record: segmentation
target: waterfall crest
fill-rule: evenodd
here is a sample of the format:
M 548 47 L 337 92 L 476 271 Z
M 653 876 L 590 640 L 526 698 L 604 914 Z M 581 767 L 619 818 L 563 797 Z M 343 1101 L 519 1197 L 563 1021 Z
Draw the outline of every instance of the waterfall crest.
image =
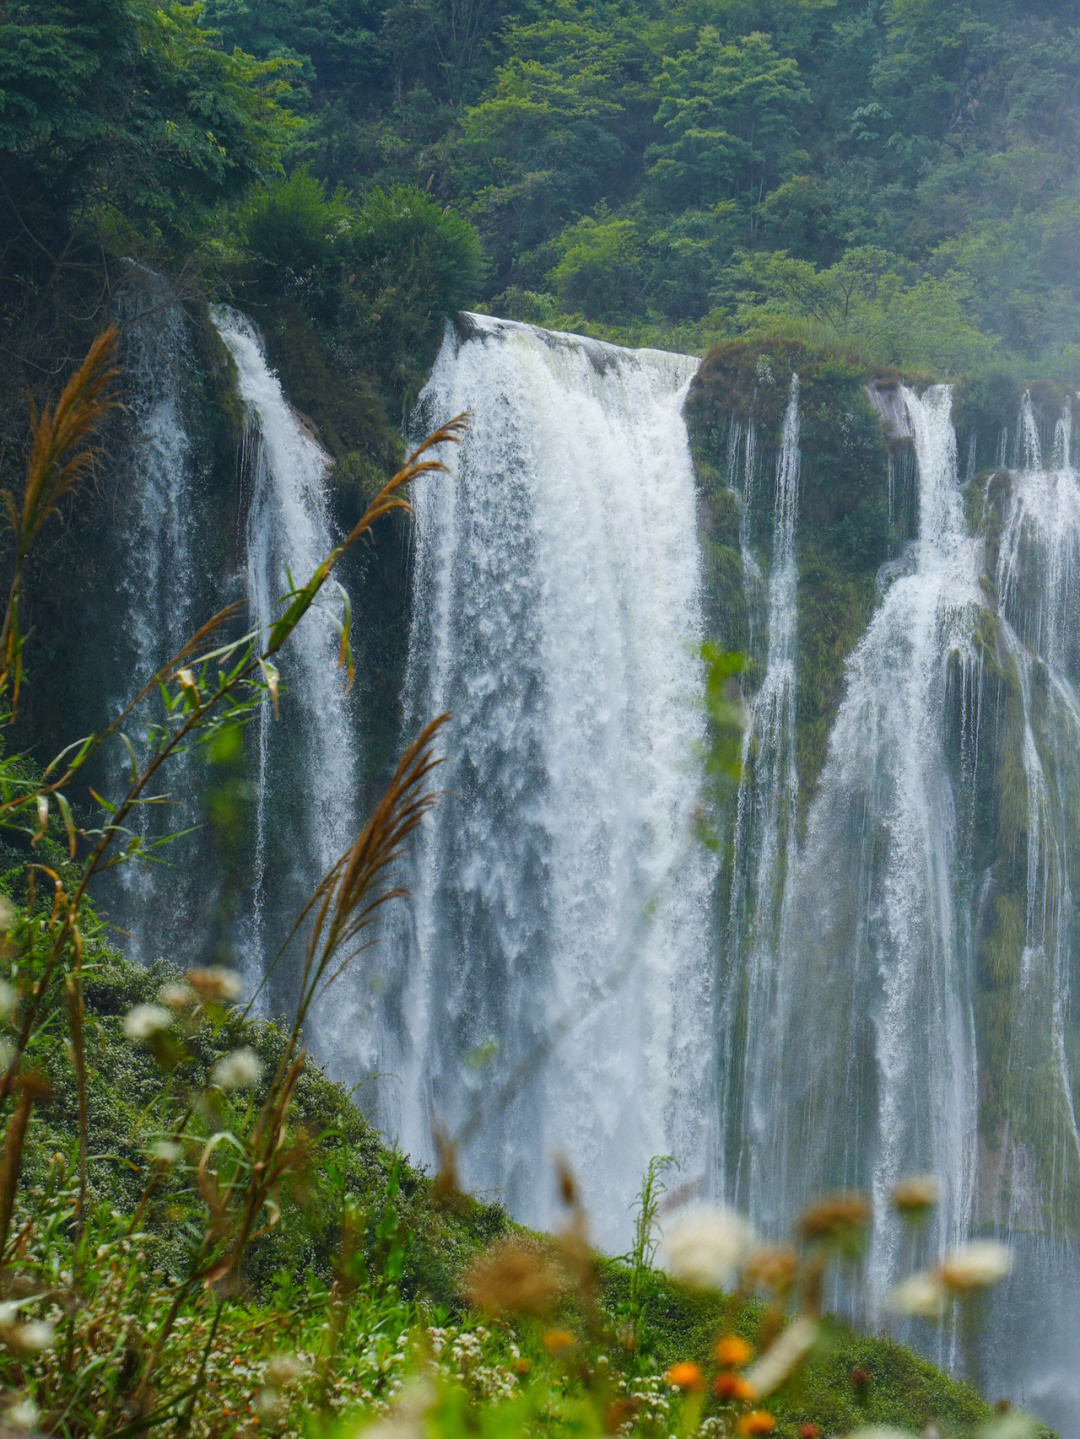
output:
M 650 1156 L 673 1152 L 688 1180 L 703 1176 L 716 1130 L 710 1056 L 713 973 L 708 864 L 690 829 L 700 798 L 702 596 L 694 476 L 680 405 L 697 362 L 682 356 L 614 347 L 475 316 L 464 336 L 449 331 L 418 411 L 425 427 L 467 408 L 474 417 L 450 473 L 418 490 L 413 621 L 406 701 L 411 730 L 442 709 L 454 713 L 443 800 L 423 841 L 414 887 L 413 923 L 397 1009 L 398 1054 L 383 1064 L 401 1076 L 400 1099 L 385 1115 L 414 1156 L 430 1155 L 432 1120 L 460 1132 L 480 1095 L 495 1096 L 463 1152 L 466 1182 L 496 1192 L 527 1222 L 545 1220 L 551 1156 L 561 1151 L 576 1170 L 602 1242 L 623 1243 L 630 1229 L 629 1206 Z

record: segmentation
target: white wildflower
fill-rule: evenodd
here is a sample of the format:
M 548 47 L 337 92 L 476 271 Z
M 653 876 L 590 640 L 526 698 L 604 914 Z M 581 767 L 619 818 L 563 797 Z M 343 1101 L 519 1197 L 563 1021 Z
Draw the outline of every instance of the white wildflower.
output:
M 963 1293 L 993 1285 L 1008 1275 L 1013 1265 L 1013 1255 L 1008 1247 L 995 1241 L 973 1241 L 954 1250 L 945 1257 L 941 1267 L 941 1278 L 946 1288 L 955 1292 Z
M 848 1434 L 844 1439 L 916 1439 L 916 1436 L 907 1431 L 903 1431 L 887 1426 L 872 1426 L 859 1429 Z
M 746 1372 L 745 1377 L 753 1390 L 755 1398 L 766 1396 L 781 1385 L 806 1358 L 813 1346 L 818 1332 L 817 1321 L 805 1315 L 796 1318 Z
M 285 1411 L 286 1405 L 283 1397 L 277 1389 L 268 1386 L 260 1390 L 255 1399 L 254 1405 L 256 1414 L 260 1420 L 273 1421 L 282 1417 Z
M 898 1313 L 916 1317 L 935 1319 L 941 1316 L 947 1297 L 941 1274 L 921 1272 L 913 1274 L 893 1288 L 888 1297 L 889 1307 Z
M 212 966 L 204 968 L 190 969 L 185 976 L 189 985 L 196 990 L 203 1001 L 229 1002 L 238 998 L 242 989 L 241 981 L 238 975 L 233 971 L 221 966 Z
M 31 1430 L 35 1428 L 40 1416 L 40 1411 L 32 1399 L 26 1397 L 6 1409 L 3 1413 L 3 1419 L 11 1427 L 17 1429 Z
M 183 1146 L 176 1141 L 166 1140 L 155 1142 L 150 1151 L 151 1157 L 156 1164 L 166 1168 L 175 1165 L 183 1156 Z
M 125 1016 L 123 1022 L 123 1032 L 128 1039 L 141 1041 L 148 1040 L 168 1029 L 171 1023 L 171 1017 L 168 1011 L 157 1005 L 145 1003 L 134 1006 Z
M 304 1377 L 308 1372 L 308 1365 L 295 1354 L 283 1353 L 272 1357 L 266 1364 L 265 1377 L 267 1384 L 273 1387 L 283 1387 Z
M 186 983 L 171 982 L 164 985 L 161 989 L 158 996 L 160 1003 L 169 1009 L 177 1012 L 181 1012 L 193 1008 L 198 1001 L 198 997 L 194 989 Z
M 937 1205 L 940 1199 L 940 1185 L 933 1175 L 911 1175 L 900 1180 L 895 1186 L 892 1193 L 893 1204 L 900 1212 L 917 1214 Z
M 214 1084 L 225 1090 L 233 1090 L 253 1087 L 262 1075 L 262 1064 L 255 1052 L 247 1047 L 242 1047 L 223 1057 L 214 1067 L 211 1077 Z
M 31 1321 L 15 1328 L 11 1336 L 12 1343 L 17 1348 L 27 1353 L 41 1352 L 51 1347 L 55 1341 L 55 1332 L 52 1325 L 44 1321 Z
M 658 1252 L 658 1265 L 674 1278 L 699 1288 L 722 1289 L 730 1286 L 743 1260 L 757 1242 L 754 1229 L 736 1210 L 721 1204 L 696 1202 L 685 1205 L 665 1222 Z

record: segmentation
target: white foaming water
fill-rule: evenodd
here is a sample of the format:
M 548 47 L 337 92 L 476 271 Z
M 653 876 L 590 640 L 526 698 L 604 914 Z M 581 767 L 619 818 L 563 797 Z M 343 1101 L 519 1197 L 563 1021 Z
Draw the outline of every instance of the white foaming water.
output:
M 782 932 L 784 887 L 794 860 L 799 781 L 795 758 L 797 598 L 798 580 L 795 545 L 799 467 L 799 384 L 795 374 L 780 439 L 773 502 L 772 551 L 767 594 L 767 648 L 764 678 L 750 705 L 742 746 L 743 775 L 738 792 L 733 848 L 733 880 L 727 943 L 731 958 L 721 1018 L 721 1074 L 732 1078 L 733 1093 L 721 1101 L 728 1112 L 728 1142 L 723 1152 L 719 1185 L 764 1220 L 775 1207 L 772 1177 L 760 1167 L 767 1157 L 763 1141 L 772 1111 L 782 1097 L 781 1067 L 776 1063 L 774 1025 L 781 952 L 788 940 Z M 745 536 L 752 494 L 752 425 L 748 430 L 743 520 L 744 565 L 750 552 Z M 740 1073 L 731 1072 L 737 1031 L 743 1035 Z
M 418 490 L 413 623 L 406 705 L 413 731 L 442 709 L 453 711 L 443 798 L 422 844 L 415 883 L 414 922 L 398 1016 L 400 1049 L 383 1064 L 401 1077 L 400 1089 L 384 1093 L 384 1116 L 414 1156 L 430 1156 L 433 1120 L 468 1136 L 463 1149 L 464 1178 L 476 1190 L 498 1192 L 526 1222 L 549 1220 L 553 1154 L 563 1153 L 577 1174 L 601 1244 L 624 1245 L 632 1224 L 629 1206 L 650 1156 L 672 1152 L 688 1181 L 702 1176 L 715 1140 L 715 1099 L 711 1076 L 713 976 L 709 865 L 690 830 L 700 797 L 702 595 L 694 478 L 681 407 L 696 361 L 659 352 L 631 351 L 477 316 L 466 339 L 449 332 L 419 407 L 426 427 L 467 408 L 474 418 L 459 452 L 446 456 L 453 472 Z M 482 1119 L 469 1129 L 475 1103 L 483 1100 Z
M 255 855 L 255 901 L 248 946 L 249 981 L 257 983 L 285 932 L 266 933 L 266 908 L 273 901 L 278 922 L 290 919 L 356 833 L 356 734 L 343 676 L 337 665 L 340 610 L 330 584 L 278 657 L 282 686 L 280 739 L 267 705 L 258 720 Z M 303 586 L 337 541 L 329 513 L 326 484 L 331 462 L 284 398 L 278 379 L 269 368 L 257 330 L 245 316 L 224 308 L 212 311 L 213 322 L 236 364 L 239 392 L 247 410 L 248 432 L 242 466 L 248 488 L 245 577 L 253 624 L 263 631 L 280 613 L 290 585 Z M 326 1006 L 318 1018 L 320 1052 L 332 1062 L 351 1046 L 349 1007 L 338 990 L 332 1006 Z M 275 741 L 288 766 L 279 785 L 273 781 Z
M 118 713 L 183 644 L 198 623 L 206 590 L 199 498 L 202 474 L 182 404 L 193 373 L 185 318 L 161 278 L 132 263 L 130 288 L 122 296 L 120 308 L 125 330 L 123 365 L 129 476 L 124 488 L 122 520 L 116 527 L 121 609 L 117 627 L 121 687 L 110 698 L 108 720 Z M 187 850 L 184 865 L 171 872 L 164 899 L 160 867 L 133 859 L 115 870 L 114 919 L 125 933 L 128 953 L 143 964 L 173 955 L 176 933 L 185 930 L 184 916 L 205 875 L 192 882 L 197 863 Z M 202 819 L 194 755 L 180 755 L 162 777 L 169 796 L 165 805 L 135 810 L 130 826 L 148 843 L 166 832 L 182 831 Z M 108 782 L 113 799 L 125 793 L 131 780 L 128 752 L 115 743 Z M 131 717 L 129 737 L 139 749 L 144 721 L 142 714 Z
M 792 1209 L 809 1197 L 847 1184 L 871 1191 L 877 1218 L 872 1270 L 878 1289 L 896 1275 L 900 1237 L 890 1216 L 889 1190 L 903 1173 L 932 1171 L 945 1183 L 940 1238 L 958 1239 L 972 1214 L 977 1101 L 973 1021 L 964 927 L 958 906 L 963 790 L 951 781 L 950 722 L 957 690 L 964 719 L 959 742 L 965 773 L 971 764 L 979 673 L 974 635 L 979 606 L 979 551 L 963 525 L 949 390 L 937 386 L 922 397 L 902 392 L 916 448 L 919 484 L 919 534 L 915 572 L 894 579 L 848 665 L 847 685 L 808 818 L 806 839 L 787 883 L 770 1037 L 772 1054 L 798 1058 L 773 1067 L 748 1136 L 751 1171 Z M 772 1216 L 775 1210 L 757 1189 L 752 1206 Z

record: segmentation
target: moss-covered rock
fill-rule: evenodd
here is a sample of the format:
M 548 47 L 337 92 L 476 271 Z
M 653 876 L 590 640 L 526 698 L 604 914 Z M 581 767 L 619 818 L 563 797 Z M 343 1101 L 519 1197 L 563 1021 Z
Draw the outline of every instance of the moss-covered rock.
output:
M 739 545 L 745 540 L 762 570 L 767 572 L 772 528 L 772 477 L 776 467 L 781 425 L 789 402 L 793 372 L 800 374 L 800 468 L 797 537 L 799 573 L 799 619 L 797 661 L 797 759 L 802 803 L 808 802 L 825 756 L 828 735 L 842 694 L 845 661 L 864 631 L 874 605 L 874 575 L 897 541 L 897 527 L 890 510 L 890 440 L 866 393 L 867 374 L 844 361 L 793 342 L 744 339 L 715 348 L 705 357 L 690 389 L 686 412 L 701 494 L 711 621 L 721 642 L 740 649 L 748 642 L 747 577 Z M 755 477 L 747 488 L 744 469 L 752 450 Z M 742 514 L 743 489 L 750 493 L 751 514 Z M 752 426 L 754 443 L 748 449 L 746 437 Z

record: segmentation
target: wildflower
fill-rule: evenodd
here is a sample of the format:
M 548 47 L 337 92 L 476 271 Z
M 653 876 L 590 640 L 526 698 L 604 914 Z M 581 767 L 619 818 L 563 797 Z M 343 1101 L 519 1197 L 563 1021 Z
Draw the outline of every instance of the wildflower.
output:
M 545 1331 L 542 1337 L 542 1342 L 549 1353 L 556 1356 L 566 1354 L 574 1348 L 576 1343 L 575 1336 L 567 1330 L 554 1329 Z
M 715 1355 L 717 1364 L 725 1368 L 741 1368 L 748 1364 L 755 1354 L 753 1348 L 743 1337 L 729 1333 L 718 1340 L 715 1347 Z
M 783 1291 L 791 1286 L 798 1271 L 799 1260 L 794 1250 L 785 1246 L 769 1245 L 757 1248 L 748 1256 L 743 1267 L 743 1280 L 750 1288 Z
M 718 1398 L 726 1400 L 753 1400 L 756 1396 L 756 1392 L 752 1384 L 742 1375 L 730 1370 L 719 1373 L 714 1380 L 714 1391 Z
M 736 1423 L 736 1433 L 741 1436 L 763 1435 L 772 1433 L 776 1427 L 776 1418 L 766 1410 L 755 1410 L 741 1416 Z
M 55 1340 L 55 1332 L 52 1325 L 44 1321 L 32 1321 L 15 1328 L 11 1335 L 12 1345 L 26 1353 L 37 1353 L 46 1350 L 52 1346 Z
M 212 1083 L 224 1090 L 228 1091 L 253 1087 L 260 1079 L 262 1072 L 262 1063 L 254 1051 L 247 1047 L 241 1047 L 231 1052 L 218 1061 L 214 1067 L 211 1076 Z
M 684 1206 L 666 1223 L 658 1253 L 659 1266 L 673 1277 L 695 1287 L 721 1289 L 730 1286 L 742 1261 L 754 1246 L 755 1238 L 752 1226 L 736 1211 L 722 1204 L 692 1203 Z
M 161 1140 L 152 1146 L 150 1153 L 154 1162 L 164 1168 L 170 1167 L 177 1163 L 183 1156 L 183 1148 L 177 1141 Z
M 193 1008 L 198 1001 L 198 997 L 194 989 L 188 984 L 175 982 L 166 984 L 161 989 L 158 996 L 160 1003 L 175 1012 L 181 1012 Z
M 278 1390 L 268 1386 L 259 1391 L 255 1398 L 255 1408 L 256 1416 L 261 1420 L 273 1421 L 283 1416 L 286 1407 L 283 1397 Z
M 126 1037 L 134 1041 L 144 1041 L 153 1039 L 156 1035 L 168 1029 L 171 1023 L 171 1017 L 168 1011 L 157 1005 L 144 1003 L 135 1006 L 124 1015 L 123 1030 Z
M 15 1429 L 31 1430 L 36 1427 L 41 1413 L 32 1398 L 26 1397 L 6 1409 L 3 1413 L 3 1418 L 7 1425 Z
M 820 1426 L 812 1421 L 801 1423 L 797 1431 L 798 1439 L 822 1439 L 822 1431 Z
M 265 1371 L 265 1378 L 268 1385 L 279 1388 L 283 1387 L 304 1377 L 308 1371 L 308 1366 L 294 1354 L 282 1353 L 271 1358 L 267 1363 Z
M 870 1381 L 871 1376 L 868 1370 L 861 1366 L 857 1366 L 849 1373 L 849 1379 L 855 1389 L 860 1391 L 866 1388 Z
M 504 1316 L 516 1314 L 543 1317 L 552 1310 L 564 1287 L 563 1278 L 548 1256 L 535 1246 L 512 1238 L 493 1245 L 471 1265 L 465 1277 L 465 1292 L 471 1303 L 484 1314 Z
M 668 1384 L 677 1389 L 687 1392 L 696 1392 L 704 1388 L 704 1376 L 700 1367 L 695 1363 L 688 1361 L 682 1361 L 674 1365 L 666 1371 L 664 1377 Z
M 894 1207 L 906 1216 L 917 1217 L 933 1207 L 939 1202 L 940 1188 L 935 1177 L 927 1175 L 916 1175 L 901 1179 L 894 1188 L 892 1196 Z
M 889 1426 L 870 1426 L 862 1428 L 847 1435 L 844 1439 L 915 1439 L 908 1431 L 901 1431 Z
M 941 1267 L 941 1278 L 946 1288 L 956 1293 L 966 1293 L 993 1285 L 1008 1275 L 1012 1268 L 1013 1256 L 1007 1246 L 993 1241 L 975 1241 L 956 1249 L 946 1256 Z
M 198 702 L 198 686 L 195 674 L 190 668 L 182 668 L 176 672 L 175 678 L 180 688 L 186 695 L 191 695 L 197 706 Z
M 18 1000 L 17 994 L 14 988 L 5 981 L 0 980 L 0 1019 L 9 1022 L 13 1019 Z
M 782 1384 L 789 1376 L 807 1357 L 817 1337 L 818 1327 L 815 1320 L 806 1315 L 796 1318 L 780 1335 L 748 1371 L 746 1377 L 760 1395 L 767 1395 Z
M 872 1212 L 870 1202 L 860 1193 L 842 1192 L 824 1198 L 812 1205 L 802 1216 L 799 1226 L 804 1237 L 808 1239 L 825 1239 L 846 1234 L 852 1230 L 864 1228 L 870 1220 Z
M 914 1317 L 935 1319 L 941 1316 L 947 1296 L 941 1275 L 922 1272 L 912 1275 L 894 1288 L 888 1296 L 888 1304 L 895 1312 Z
M 188 983 L 198 994 L 204 1003 L 215 1002 L 229 1002 L 238 998 L 242 989 L 241 981 L 234 972 L 221 966 L 213 966 L 204 968 L 195 968 L 188 971 L 185 977 Z

